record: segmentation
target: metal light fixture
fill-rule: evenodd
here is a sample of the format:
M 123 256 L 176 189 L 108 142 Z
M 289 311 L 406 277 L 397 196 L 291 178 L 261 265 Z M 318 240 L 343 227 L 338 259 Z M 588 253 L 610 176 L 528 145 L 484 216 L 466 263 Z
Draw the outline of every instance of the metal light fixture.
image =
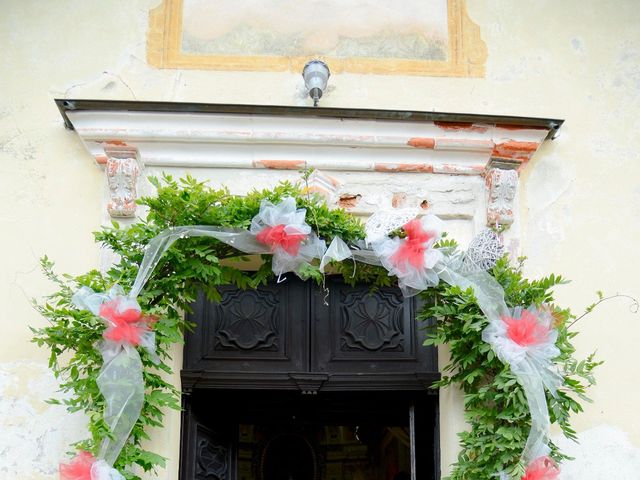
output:
M 302 73 L 305 82 L 305 86 L 310 96 L 314 102 L 314 106 L 318 106 L 319 101 L 325 91 L 330 74 L 330 70 L 326 63 L 320 60 L 310 60 L 305 66 Z

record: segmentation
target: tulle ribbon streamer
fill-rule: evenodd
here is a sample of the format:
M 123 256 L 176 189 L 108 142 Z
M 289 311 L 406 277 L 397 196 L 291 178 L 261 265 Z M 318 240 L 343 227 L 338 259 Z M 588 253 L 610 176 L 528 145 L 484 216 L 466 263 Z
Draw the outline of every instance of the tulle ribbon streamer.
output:
M 104 320 L 107 325 L 103 340 L 98 347 L 104 357 L 104 364 L 98 378 L 98 384 L 106 403 L 105 420 L 113 434 L 102 443 L 97 460 L 92 460 L 83 453 L 78 456 L 77 470 L 87 473 L 87 462 L 91 463 L 90 472 L 112 467 L 138 418 L 144 401 L 144 383 L 142 379 L 142 365 L 136 346 L 142 346 L 155 359 L 155 344 L 151 320 L 143 316 L 136 300 L 164 254 L 177 239 L 192 237 L 209 237 L 224 243 L 245 254 L 272 254 L 272 269 L 278 277 L 290 271 L 302 276 L 304 268 L 317 258 L 323 273 L 330 262 L 351 259 L 356 262 L 382 266 L 398 279 L 398 284 L 405 296 L 409 297 L 436 285 L 441 281 L 473 291 L 480 308 L 489 320 L 489 325 L 483 333 L 483 339 L 491 344 L 499 358 L 508 364 L 525 391 L 532 418 L 532 427 L 523 455 L 525 462 L 536 467 L 526 479 L 553 480 L 552 476 L 539 476 L 540 465 L 549 466 L 548 453 L 549 417 L 544 388 L 555 394 L 563 379 L 554 369 L 552 360 L 558 353 L 555 343 L 557 334 L 551 327 L 549 312 L 534 309 L 511 311 L 506 306 L 503 289 L 493 277 L 460 252 L 434 247 L 441 235 L 443 222 L 432 214 L 412 220 L 404 226 L 405 238 L 380 238 L 369 244 L 363 241 L 348 246 L 340 237 L 334 237 L 328 248 L 305 221 L 306 210 L 296 208 L 296 199 L 288 197 L 276 204 L 263 200 L 258 214 L 253 218 L 249 230 L 203 225 L 172 227 L 162 232 L 148 243 L 136 278 L 127 296 L 118 285 L 106 294 L 96 293 L 84 286 L 72 298 L 76 306 L 90 311 Z M 121 479 L 113 468 L 112 477 L 67 475 L 64 480 L 88 480 Z
M 74 294 L 72 301 L 78 308 L 87 310 L 103 319 L 106 325 L 102 340 L 97 346 L 103 358 L 103 364 L 97 378 L 98 387 L 105 401 L 104 420 L 110 430 L 111 435 L 102 441 L 97 460 L 85 452 L 81 452 L 71 463 L 60 467 L 61 479 L 66 480 L 117 480 L 125 478 L 112 468 L 140 415 L 144 400 L 143 366 L 136 346 L 141 346 L 147 350 L 153 362 L 158 360 L 155 351 L 155 336 L 151 328 L 154 319 L 143 316 L 140 307 L 135 299 L 125 295 L 121 287 L 115 286 L 107 294 L 97 293 L 87 287 L 83 287 Z
M 552 360 L 560 354 L 556 346 L 557 332 L 553 327 L 553 317 L 549 306 L 524 308 L 520 307 L 503 312 L 499 317 L 492 317 L 488 326 L 483 332 L 483 339 L 491 345 L 499 358 L 509 366 L 523 388 L 528 404 L 531 416 L 531 429 L 522 456 L 525 464 L 530 464 L 540 458 L 546 457 L 550 454 L 549 441 L 550 420 L 545 392 L 545 387 L 552 395 L 557 396 L 557 390 L 563 385 L 563 380 Z

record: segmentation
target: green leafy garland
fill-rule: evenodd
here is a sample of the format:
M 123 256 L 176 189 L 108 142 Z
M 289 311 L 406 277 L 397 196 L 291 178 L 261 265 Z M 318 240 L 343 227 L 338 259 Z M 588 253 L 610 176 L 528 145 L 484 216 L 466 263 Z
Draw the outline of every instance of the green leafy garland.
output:
M 190 177 L 178 180 L 165 176 L 162 181 L 151 179 L 158 192 L 156 197 L 145 198 L 137 202 L 150 208 L 146 219 L 123 230 L 116 224 L 95 234 L 96 241 L 110 248 L 121 257 L 104 275 L 95 269 L 81 276 L 57 275 L 50 260 L 43 257 L 42 264 L 46 276 L 57 285 L 57 291 L 35 306 L 49 322 L 48 327 L 33 329 L 35 343 L 50 350 L 49 366 L 61 383 L 62 399 L 48 400 L 53 404 L 64 404 L 69 412 L 83 411 L 88 417 L 90 437 L 74 446 L 94 453 L 109 431 L 103 419 L 104 403 L 95 382 L 103 360 L 94 346 L 101 337 L 104 326 L 102 319 L 72 306 L 71 297 L 80 286 L 87 286 L 96 291 L 107 291 L 115 282 L 128 289 L 133 283 L 147 243 L 167 227 L 197 224 L 247 228 L 265 198 L 275 203 L 288 196 L 296 198 L 298 207 L 307 209 L 307 223 L 328 243 L 337 235 L 347 242 L 365 238 L 364 227 L 360 221 L 341 209 L 330 209 L 319 199 L 306 193 L 302 184 L 282 183 L 272 190 L 255 191 L 243 197 L 231 195 L 226 189 L 214 189 Z M 442 284 L 422 294 L 429 300 L 417 319 L 436 317 L 438 321 L 427 344 L 450 346 L 452 360 L 443 370 L 447 374 L 434 386 L 441 387 L 457 386 L 463 390 L 466 418 L 471 430 L 459 434 L 462 450 L 452 470 L 451 479 L 488 479 L 503 470 L 518 480 L 525 471 L 519 460 L 529 431 L 530 421 L 526 399 L 516 379 L 480 336 L 488 321 L 476 305 L 472 291 Z M 149 427 L 162 427 L 165 408 L 180 409 L 180 391 L 162 376 L 171 373 L 169 348 L 182 340 L 186 325 L 182 312 L 188 311 L 202 289 L 210 301 L 220 301 L 218 286 L 233 285 L 245 289 L 259 286 L 272 279 L 271 256 L 265 255 L 257 272 L 239 269 L 247 258 L 225 244 L 211 239 L 187 238 L 179 241 L 165 254 L 138 300 L 144 312 L 160 318 L 154 327 L 160 363 L 154 365 L 145 350 L 140 349 L 146 387 L 145 401 L 142 413 L 114 467 L 131 480 L 141 478 L 125 469 L 135 464 L 145 472 L 165 466 L 165 458 L 142 448 Z M 591 372 L 599 363 L 591 356 L 579 362 L 573 358 L 575 350 L 570 342 L 577 333 L 568 331 L 568 320 L 574 318 L 568 310 L 554 308 L 561 354 L 557 361 L 565 375 L 565 386 L 557 399 L 548 396 L 552 422 L 559 424 L 567 438 L 576 438 L 568 420 L 572 412 L 581 412 L 580 400 L 588 400 L 584 390 L 595 382 Z M 513 268 L 505 258 L 499 261 L 492 273 L 504 288 L 507 304 L 527 306 L 553 302 L 552 288 L 565 280 L 555 275 L 534 282 L 524 279 L 520 264 Z M 381 267 L 343 262 L 332 266 L 349 284 L 366 284 L 374 288 L 394 284 L 394 279 Z M 323 278 L 317 267 L 313 265 L 303 273 L 309 278 L 321 282 Z M 554 446 L 552 454 L 557 461 L 566 458 Z M 455 241 L 443 240 L 441 246 L 455 247 Z
M 445 373 L 436 386 L 441 388 L 455 385 L 464 392 L 465 417 L 471 429 L 459 434 L 462 449 L 451 473 L 451 479 L 490 479 L 495 472 L 506 471 L 512 479 L 520 479 L 524 473 L 524 466 L 518 460 L 526 442 L 530 426 L 529 410 L 524 392 L 509 367 L 496 357 L 490 346 L 482 340 L 481 335 L 488 321 L 475 302 L 473 294 L 458 287 L 441 284 L 435 289 L 435 304 L 424 309 L 418 316 L 419 321 L 435 316 L 438 322 L 427 343 L 433 345 L 449 345 L 451 361 L 440 369 Z M 566 437 L 576 440 L 576 434 L 569 422 L 570 414 L 583 411 L 579 400 L 589 401 L 585 394 L 587 388 L 595 383 L 593 370 L 603 362 L 595 362 L 593 354 L 579 362 L 573 358 L 575 349 L 570 341 L 578 334 L 568 330 L 568 319 L 575 318 L 570 311 L 553 306 L 555 326 L 559 334 L 556 344 L 562 354 L 555 360 L 564 376 L 564 387 L 559 390 L 557 399 L 547 394 L 552 423 L 558 424 Z M 533 281 L 523 278 L 521 261 L 515 268 L 503 257 L 491 272 L 504 289 L 507 306 L 549 304 L 553 303 L 552 288 L 566 282 L 562 277 L 554 275 Z M 552 444 L 552 458 L 559 461 L 567 458 Z

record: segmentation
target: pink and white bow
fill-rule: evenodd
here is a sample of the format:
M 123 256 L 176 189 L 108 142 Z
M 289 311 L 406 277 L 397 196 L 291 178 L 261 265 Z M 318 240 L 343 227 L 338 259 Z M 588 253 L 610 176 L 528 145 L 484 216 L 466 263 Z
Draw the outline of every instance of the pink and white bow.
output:
M 555 462 L 550 457 L 544 456 L 543 457 L 539 457 L 529 464 L 521 480 L 557 480 L 560 473 L 560 470 Z
M 124 480 L 125 477 L 121 475 L 118 471 L 107 465 L 104 460 L 97 460 L 91 453 L 84 451 L 80 451 L 74 459 L 67 463 L 61 463 L 60 468 L 60 480 Z
M 275 274 L 279 276 L 287 272 L 299 273 L 301 268 L 316 258 L 322 258 L 326 250 L 326 243 L 319 239 L 305 220 L 306 214 L 306 209 L 297 209 L 295 198 L 287 197 L 275 205 L 267 200 L 262 200 L 259 212 L 252 220 L 250 230 L 258 242 L 266 247 L 273 254 L 272 267 Z
M 547 456 L 543 456 L 537 458 L 527 465 L 524 475 L 518 480 L 557 480 L 561 471 L 558 466 L 554 461 L 554 460 Z M 510 480 L 510 477 L 505 472 L 501 472 L 498 476 L 501 480 Z
M 144 316 L 138 303 L 134 298 L 125 295 L 121 287 L 116 285 L 107 294 L 97 293 L 87 287 L 83 287 L 74 294 L 72 301 L 78 308 L 88 310 L 105 321 L 106 327 L 103 333 L 103 340 L 96 346 L 103 356 L 103 364 L 97 378 L 98 387 L 105 401 L 104 419 L 110 430 L 110 436 L 105 438 L 100 446 L 97 460 L 86 452 L 81 452 L 70 464 L 61 464 L 60 471 L 62 480 L 118 480 L 125 478 L 112 468 L 140 415 L 144 401 L 143 365 L 136 347 L 141 345 L 148 351 L 152 361 L 157 361 L 155 350 L 155 335 L 151 328 L 155 321 L 153 317 Z
M 557 395 L 557 390 L 564 382 L 552 360 L 561 353 L 555 345 L 558 334 L 553 327 L 553 316 L 550 308 L 544 306 L 525 309 L 518 307 L 497 317 L 490 318 L 490 322 L 483 332 L 483 339 L 492 346 L 496 354 L 503 362 L 508 364 L 525 392 L 531 415 L 531 430 L 522 456 L 525 463 L 530 464 L 538 459 L 547 457 L 550 451 L 549 444 L 550 420 L 544 387 L 553 395 Z
M 372 248 L 382 264 L 389 272 L 389 274 L 397 276 L 399 286 L 407 296 L 414 295 L 439 283 L 439 277 L 435 267 L 443 258 L 443 254 L 438 250 L 434 248 L 434 244 L 440 239 L 443 227 L 442 221 L 434 215 L 427 215 L 423 217 L 411 220 L 403 227 L 406 234 L 406 238 L 387 238 L 373 243 Z
M 124 294 L 124 290 L 118 285 L 114 285 L 107 294 L 97 293 L 88 287 L 82 287 L 74 294 L 72 301 L 78 308 L 85 309 L 102 318 L 107 327 L 103 333 L 104 342 L 98 347 L 105 356 L 115 355 L 120 348 L 126 346 L 136 347 L 141 346 L 146 349 L 153 360 L 157 361 L 155 350 L 155 335 L 152 328 L 157 319 L 155 317 L 143 315 L 140 307 L 136 299 Z

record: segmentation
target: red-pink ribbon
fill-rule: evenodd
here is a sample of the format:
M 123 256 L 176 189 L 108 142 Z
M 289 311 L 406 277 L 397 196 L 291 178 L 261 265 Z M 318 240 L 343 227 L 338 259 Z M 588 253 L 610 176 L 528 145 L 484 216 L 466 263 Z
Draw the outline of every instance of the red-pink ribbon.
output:
M 557 480 L 560 473 L 560 470 L 555 462 L 550 457 L 545 456 L 535 459 L 527 468 L 525 474 L 520 480 Z
M 416 270 L 424 269 L 425 259 L 424 255 L 427 248 L 426 243 L 434 237 L 423 229 L 420 219 L 415 218 L 403 226 L 407 235 L 390 259 L 394 266 L 403 272 L 408 264 Z
M 534 314 L 527 310 L 523 310 L 520 318 L 516 318 L 505 315 L 501 316 L 502 321 L 507 325 L 507 336 L 513 341 L 519 345 L 524 347 L 534 345 L 538 345 L 547 341 L 550 331 L 548 327 L 540 323 Z
M 130 308 L 121 310 L 121 305 L 120 298 L 117 297 L 100 305 L 99 311 L 99 315 L 107 321 L 109 326 L 103 334 L 104 338 L 117 342 L 126 343 L 136 346 L 140 344 L 141 340 L 141 335 L 150 330 L 149 326 L 155 320 L 151 317 L 142 316 L 141 311 L 134 308 Z
M 300 233 L 291 227 L 288 228 L 294 232 L 287 232 L 285 224 L 280 224 L 272 227 L 268 226 L 262 229 L 256 236 L 256 240 L 261 243 L 270 247 L 272 252 L 279 248 L 292 256 L 297 256 L 302 242 L 307 238 L 306 234 Z
M 96 460 L 94 456 L 90 453 L 85 451 L 80 451 L 75 458 L 68 463 L 63 463 L 59 464 L 60 480 L 91 480 L 91 469 Z

